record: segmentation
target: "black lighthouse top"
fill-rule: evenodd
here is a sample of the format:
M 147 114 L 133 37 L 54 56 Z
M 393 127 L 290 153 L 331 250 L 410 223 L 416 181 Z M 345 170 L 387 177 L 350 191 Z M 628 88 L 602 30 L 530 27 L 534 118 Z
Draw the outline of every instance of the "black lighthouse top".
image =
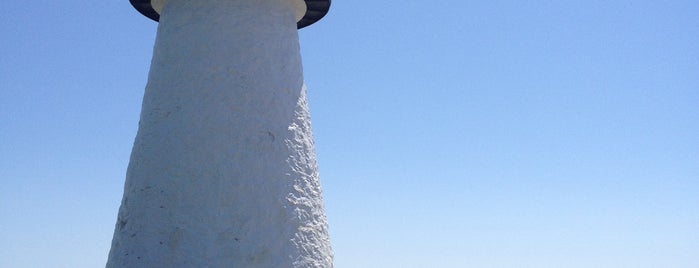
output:
M 326 15 L 329 9 L 332 0 L 304 0 L 306 4 L 307 9 L 305 14 L 297 23 L 297 28 L 300 29 L 304 27 L 308 26 L 316 22 L 322 18 Z M 140 13 L 153 20 L 159 21 L 160 15 L 153 8 L 150 0 L 130 0 L 130 2 Z

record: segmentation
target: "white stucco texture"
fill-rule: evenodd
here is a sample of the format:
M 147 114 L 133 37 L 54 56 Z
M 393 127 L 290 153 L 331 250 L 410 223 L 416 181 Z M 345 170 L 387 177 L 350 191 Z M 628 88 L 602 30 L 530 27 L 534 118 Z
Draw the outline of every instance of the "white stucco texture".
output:
M 297 22 L 302 19 L 307 11 L 307 6 L 305 1 L 303 0 L 287 0 L 290 1 L 294 9 L 294 11 L 295 17 Z M 151 0 L 151 5 L 155 11 L 159 14 L 162 12 L 162 8 L 164 7 L 165 3 L 169 1 L 170 0 Z
M 126 177 L 123 200 L 119 212 L 107 267 L 332 267 L 332 256 L 318 175 L 302 70 L 294 7 L 290 0 L 168 0 L 162 9 L 139 125 Z

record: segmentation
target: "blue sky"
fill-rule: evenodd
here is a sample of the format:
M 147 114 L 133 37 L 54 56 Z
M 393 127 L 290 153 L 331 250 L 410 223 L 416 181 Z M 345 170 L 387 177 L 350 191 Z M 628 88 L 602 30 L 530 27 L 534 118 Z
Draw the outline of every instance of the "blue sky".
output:
M 662 267 L 699 268 L 699 9 L 698 1 L 514 1 L 368 2 L 336 0 L 325 19 L 299 32 L 320 170 L 337 267 Z M 8 5 L 0 12 L 0 36 L 4 36 L 0 52 L 0 179 L 0 267 L 100 267 L 106 261 L 147 76 L 157 24 L 136 13 L 126 0 L 80 1 L 38 1 Z

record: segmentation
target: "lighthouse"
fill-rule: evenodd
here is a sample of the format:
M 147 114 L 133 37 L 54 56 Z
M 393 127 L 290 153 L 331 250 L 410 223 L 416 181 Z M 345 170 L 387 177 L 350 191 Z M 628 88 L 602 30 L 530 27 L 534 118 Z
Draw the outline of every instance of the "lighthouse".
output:
M 332 267 L 332 255 L 316 162 L 300 54 L 298 30 L 319 20 L 328 12 L 330 0 L 131 0 L 131 4 L 141 13 L 159 23 L 137 132 L 126 176 L 123 198 L 119 211 L 106 267 Z

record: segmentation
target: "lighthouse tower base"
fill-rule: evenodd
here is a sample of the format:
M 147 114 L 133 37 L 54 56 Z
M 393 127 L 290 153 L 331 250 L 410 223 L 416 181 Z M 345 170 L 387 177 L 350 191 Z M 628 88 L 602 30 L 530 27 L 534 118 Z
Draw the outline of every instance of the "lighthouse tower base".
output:
M 302 72 L 296 21 L 298 7 L 293 0 L 168 0 L 162 8 L 152 62 L 144 97 L 138 133 L 135 140 L 107 267 L 332 267 L 332 256 L 320 188 Z

